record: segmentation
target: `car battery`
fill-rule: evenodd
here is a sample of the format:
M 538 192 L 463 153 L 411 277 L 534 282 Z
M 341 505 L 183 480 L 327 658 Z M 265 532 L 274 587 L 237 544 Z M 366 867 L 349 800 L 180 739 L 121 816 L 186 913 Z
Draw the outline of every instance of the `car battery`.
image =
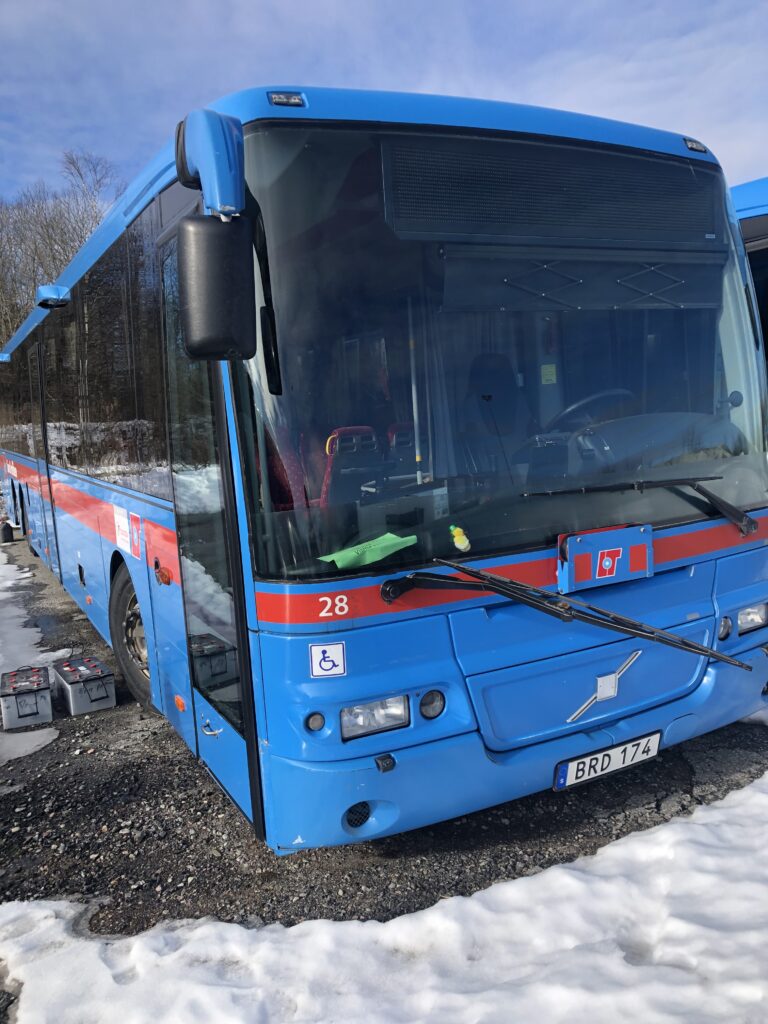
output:
M 3 729 L 8 730 L 48 723 L 52 721 L 51 686 L 48 669 L 24 666 L 14 671 L 3 673 L 0 677 L 0 705 Z
M 217 690 L 238 679 L 236 652 L 233 646 L 210 634 L 199 634 L 190 636 L 190 648 L 195 684 L 204 691 Z
M 52 665 L 55 691 L 63 700 L 72 716 L 94 712 L 115 707 L 116 702 L 114 674 L 105 664 L 93 658 L 85 657 L 77 657 L 57 661 Z

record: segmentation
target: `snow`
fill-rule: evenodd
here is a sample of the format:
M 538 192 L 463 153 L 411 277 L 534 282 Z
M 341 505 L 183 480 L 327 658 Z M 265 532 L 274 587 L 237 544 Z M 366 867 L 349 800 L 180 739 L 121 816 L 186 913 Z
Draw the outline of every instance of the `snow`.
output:
M 676 1020 L 758 1022 L 768 1019 L 768 976 L 764 964 L 764 938 L 768 931 L 768 860 L 765 856 L 768 776 L 714 805 L 697 809 L 694 815 L 621 840 L 588 858 L 494 887 L 469 898 L 452 897 L 427 910 L 386 923 L 310 921 L 287 929 L 277 924 L 257 930 L 209 920 L 162 925 L 136 937 L 116 939 L 85 937 L 73 925 L 82 909 L 64 902 L 14 903 L 0 907 L 0 957 L 6 961 L 10 977 L 23 985 L 17 1021 L 71 1024 L 112 1019 L 128 1024 L 150 1020 L 225 1022 L 478 1022 L 521 1021 L 616 1023 Z

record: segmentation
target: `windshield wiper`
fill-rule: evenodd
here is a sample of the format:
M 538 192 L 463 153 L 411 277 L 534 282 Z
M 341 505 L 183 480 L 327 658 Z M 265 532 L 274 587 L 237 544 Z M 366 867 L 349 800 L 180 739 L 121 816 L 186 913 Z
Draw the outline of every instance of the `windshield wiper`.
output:
M 415 588 L 434 589 L 469 589 L 496 593 L 566 622 L 573 621 L 583 622 L 625 635 L 639 638 L 730 664 L 747 671 L 753 671 L 750 665 L 704 645 L 639 621 L 579 600 L 481 570 L 442 559 L 433 559 L 436 563 L 447 566 L 471 578 L 469 580 L 427 572 L 415 572 L 402 577 L 385 581 L 381 587 L 381 597 L 387 603 L 391 603 L 403 594 Z
M 641 492 L 647 490 L 660 488 L 689 487 L 700 495 L 720 514 L 737 526 L 743 536 L 747 536 L 758 530 L 758 522 L 750 515 L 716 494 L 703 485 L 702 481 L 722 480 L 722 476 L 708 476 L 699 478 L 676 478 L 657 480 L 644 480 L 599 484 L 586 484 L 579 487 L 559 490 L 548 490 L 524 492 L 521 497 L 530 497 L 627 491 L 634 490 Z

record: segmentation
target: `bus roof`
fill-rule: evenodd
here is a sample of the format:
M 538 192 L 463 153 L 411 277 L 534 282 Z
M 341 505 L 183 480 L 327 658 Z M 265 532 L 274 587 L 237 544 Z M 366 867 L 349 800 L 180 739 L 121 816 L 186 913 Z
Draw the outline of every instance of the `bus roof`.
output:
M 210 105 L 211 109 L 238 118 L 243 124 L 262 119 L 311 121 L 318 120 L 472 128 L 578 140 L 633 148 L 717 164 L 716 158 L 708 151 L 701 152 L 688 148 L 683 135 L 606 119 L 545 108 L 493 101 L 419 94 L 281 86 L 263 86 L 233 93 Z M 137 176 L 107 213 L 104 220 L 57 279 L 54 283 L 71 289 L 156 195 L 176 179 L 173 142 L 169 143 Z M 9 356 L 47 315 L 47 309 L 35 308 L 5 345 L 0 340 L 0 360 Z M 270 100 L 270 93 L 299 93 L 303 101 L 302 106 L 275 106 Z
M 732 187 L 731 192 L 736 211 L 740 220 L 768 214 L 768 176 Z

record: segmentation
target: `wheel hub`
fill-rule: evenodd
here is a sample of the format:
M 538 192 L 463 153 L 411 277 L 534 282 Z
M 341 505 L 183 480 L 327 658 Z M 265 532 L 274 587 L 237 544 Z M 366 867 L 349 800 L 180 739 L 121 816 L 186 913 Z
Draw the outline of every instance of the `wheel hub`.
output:
M 148 678 L 149 674 L 147 642 L 143 622 L 139 608 L 137 597 L 134 593 L 128 603 L 123 626 L 125 646 L 132 660 L 143 674 Z

